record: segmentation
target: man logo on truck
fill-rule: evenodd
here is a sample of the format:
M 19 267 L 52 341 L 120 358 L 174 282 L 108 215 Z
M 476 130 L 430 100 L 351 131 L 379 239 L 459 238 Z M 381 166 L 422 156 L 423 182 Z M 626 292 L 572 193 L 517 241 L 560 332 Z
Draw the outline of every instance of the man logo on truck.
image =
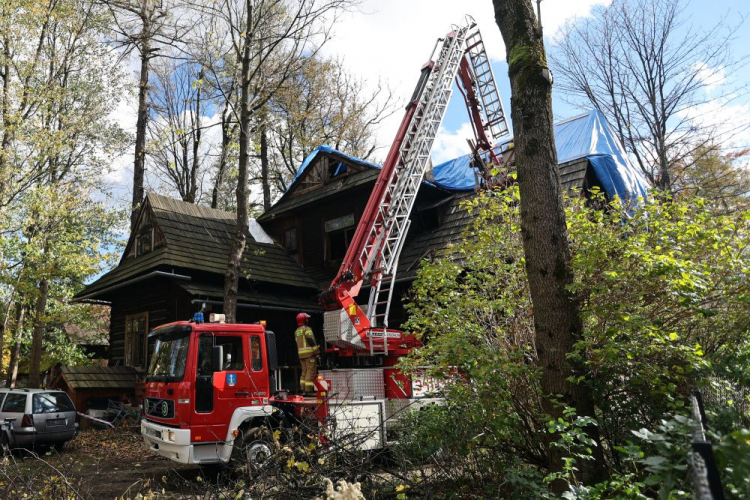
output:
M 169 407 L 167 401 L 162 401 L 161 406 L 161 412 L 164 417 L 165 417 L 168 415 L 169 411 Z

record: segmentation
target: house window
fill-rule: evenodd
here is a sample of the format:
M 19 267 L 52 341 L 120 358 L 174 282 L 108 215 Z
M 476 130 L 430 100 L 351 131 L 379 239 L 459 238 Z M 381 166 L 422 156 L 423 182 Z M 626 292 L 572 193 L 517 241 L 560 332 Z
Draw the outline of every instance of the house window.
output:
M 297 234 L 296 228 L 290 228 L 285 231 L 284 242 L 286 251 L 292 253 L 298 251 Z
M 152 226 L 144 229 L 136 236 L 136 256 L 140 256 L 153 250 L 154 231 Z
M 350 243 L 354 235 L 355 227 L 354 215 L 350 214 L 345 216 L 329 220 L 325 222 L 324 227 L 326 239 L 326 261 L 335 261 L 343 259 L 346 254 Z
M 126 316 L 125 331 L 125 364 L 141 370 L 145 370 L 147 365 L 147 354 L 148 312 Z

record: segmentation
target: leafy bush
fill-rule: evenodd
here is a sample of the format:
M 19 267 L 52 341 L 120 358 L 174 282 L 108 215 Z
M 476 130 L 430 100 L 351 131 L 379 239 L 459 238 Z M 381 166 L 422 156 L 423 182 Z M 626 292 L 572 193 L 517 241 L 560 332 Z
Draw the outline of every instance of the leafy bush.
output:
M 607 201 L 601 193 L 567 201 L 567 220 L 576 282 L 568 290 L 580 299 L 584 332 L 568 359 L 576 369 L 575 382 L 587 385 L 596 405 L 595 424 L 599 430 L 600 442 L 586 442 L 576 416 L 553 423 L 541 411 L 532 311 L 526 279 L 520 227 L 517 187 L 478 194 L 464 206 L 475 216 L 462 241 L 431 262 L 424 263 L 412 292 L 407 328 L 424 339 L 426 346 L 403 363 L 406 370 L 429 364 L 433 377 L 456 371 L 444 390 L 451 404 L 436 421 L 416 432 L 427 432 L 439 442 L 444 455 L 454 457 L 453 467 L 481 458 L 484 487 L 504 492 L 518 469 L 508 465 L 520 461 L 520 470 L 534 469 L 534 481 L 547 476 L 546 431 L 552 432 L 552 442 L 567 446 L 567 480 L 573 496 L 640 498 L 644 495 L 677 498 L 690 489 L 687 461 L 690 438 L 688 395 L 694 387 L 705 390 L 709 416 L 717 420 L 715 441 L 725 443 L 721 436 L 747 425 L 750 339 L 750 213 L 716 214 L 702 199 L 650 200 L 634 205 Z M 591 487 L 578 469 L 596 446 L 602 449 L 609 480 Z M 742 461 L 729 452 L 722 464 L 726 477 L 740 493 L 748 491 L 734 470 Z M 538 492 L 525 484 L 517 497 L 538 497 Z M 717 396 L 716 387 L 730 387 L 732 396 Z M 479 436 L 477 448 L 467 448 L 470 435 Z

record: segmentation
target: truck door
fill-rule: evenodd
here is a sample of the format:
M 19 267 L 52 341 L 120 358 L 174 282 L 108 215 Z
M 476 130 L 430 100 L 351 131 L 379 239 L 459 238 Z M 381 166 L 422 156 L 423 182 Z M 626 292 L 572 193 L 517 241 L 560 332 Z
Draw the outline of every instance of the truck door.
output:
M 216 388 L 216 401 L 219 405 L 223 401 L 232 400 L 231 405 L 221 405 L 225 407 L 249 406 L 252 392 L 250 378 L 245 361 L 249 357 L 243 341 L 248 336 L 234 335 L 216 335 L 215 342 L 217 346 L 222 346 L 223 358 L 222 369 L 220 373 L 215 374 Z
M 269 373 L 263 362 L 264 358 L 262 354 L 265 350 L 263 344 L 263 337 L 260 335 L 252 335 L 249 337 L 250 357 L 250 361 L 248 365 L 250 372 L 252 391 L 252 404 L 267 404 L 269 396 Z
M 202 334 L 199 339 L 195 391 L 195 411 L 198 413 L 209 413 L 213 411 L 214 401 L 213 378 L 212 355 L 214 340 L 214 336 L 209 334 Z

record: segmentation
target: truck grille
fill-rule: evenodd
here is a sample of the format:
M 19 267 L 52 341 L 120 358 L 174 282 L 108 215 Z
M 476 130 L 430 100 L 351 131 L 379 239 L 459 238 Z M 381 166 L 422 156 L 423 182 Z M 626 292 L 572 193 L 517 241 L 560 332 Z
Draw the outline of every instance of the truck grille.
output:
M 169 399 L 145 398 L 144 407 L 146 415 L 153 416 L 159 418 L 174 418 L 174 401 Z

